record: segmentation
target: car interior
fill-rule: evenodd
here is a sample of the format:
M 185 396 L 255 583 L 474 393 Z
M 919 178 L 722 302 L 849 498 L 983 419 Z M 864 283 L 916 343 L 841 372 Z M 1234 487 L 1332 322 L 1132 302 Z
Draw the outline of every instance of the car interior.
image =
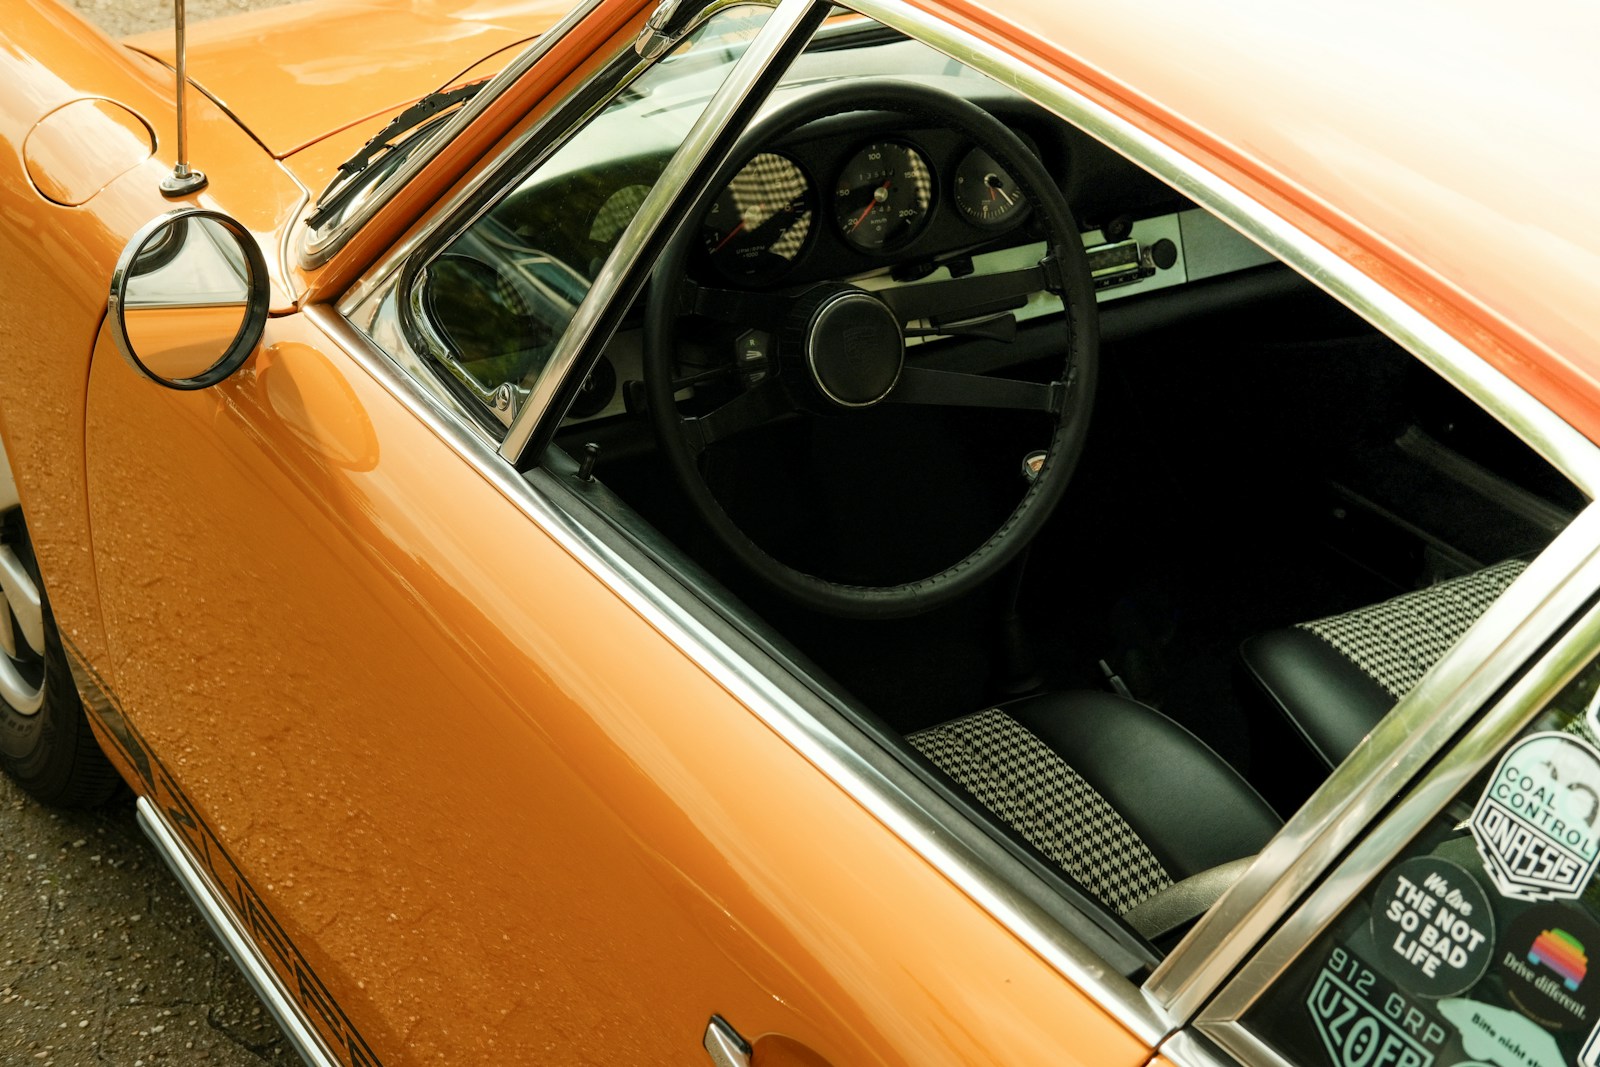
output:
M 604 350 L 571 370 L 570 402 L 529 473 L 562 483 L 568 504 L 654 560 L 673 582 L 809 682 L 903 765 L 916 770 L 1124 949 L 1129 973 L 1149 967 L 1340 761 L 1586 503 L 1571 483 L 1477 405 L 1369 324 L 1161 180 L 1028 99 L 929 47 L 875 24 L 844 18 L 820 30 L 694 207 Z M 693 119 L 720 67 L 688 47 L 655 83 L 631 82 L 561 151 L 538 153 L 493 200 L 433 241 L 359 324 L 480 410 L 486 427 L 504 432 L 493 398 L 533 392 L 576 309 Z

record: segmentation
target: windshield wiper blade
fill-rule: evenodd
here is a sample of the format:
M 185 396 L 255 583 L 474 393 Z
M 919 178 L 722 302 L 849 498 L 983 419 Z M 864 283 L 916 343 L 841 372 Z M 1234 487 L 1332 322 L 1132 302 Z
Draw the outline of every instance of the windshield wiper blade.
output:
M 318 228 L 325 219 L 342 207 L 359 185 L 352 180 L 371 167 L 376 160 L 398 147 L 403 141 L 395 141 L 400 135 L 425 124 L 441 113 L 473 97 L 487 84 L 488 78 L 428 94 L 402 111 L 349 158 L 338 166 L 335 177 L 307 222 L 312 229 Z

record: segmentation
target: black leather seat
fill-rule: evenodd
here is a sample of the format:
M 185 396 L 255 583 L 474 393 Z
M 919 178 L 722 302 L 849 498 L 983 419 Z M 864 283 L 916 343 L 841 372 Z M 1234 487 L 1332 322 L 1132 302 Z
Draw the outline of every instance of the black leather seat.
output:
M 1029 845 L 1117 913 L 1128 917 L 1174 886 L 1258 853 L 1282 822 L 1250 785 L 1198 738 L 1157 711 L 1131 700 L 1099 692 L 1064 692 L 1032 696 L 911 734 L 909 741 L 940 771 L 991 811 Z M 1165 930 L 1167 920 L 1129 920 L 1148 937 Z M 1232 880 L 1228 877 L 1191 911 L 1196 915 Z
M 1347 613 L 1251 637 L 1240 648 L 1245 697 L 1266 705 L 1268 715 L 1281 715 L 1328 769 L 1339 764 L 1525 568 L 1525 561 L 1510 561 Z

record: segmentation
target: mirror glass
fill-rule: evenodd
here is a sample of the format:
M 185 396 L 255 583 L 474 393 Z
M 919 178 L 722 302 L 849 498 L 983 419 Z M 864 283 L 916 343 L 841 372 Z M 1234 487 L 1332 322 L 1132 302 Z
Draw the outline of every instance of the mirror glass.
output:
M 209 212 L 194 212 L 165 217 L 126 251 L 113 287 L 119 346 L 137 369 L 159 382 L 177 388 L 198 388 L 219 381 L 244 361 L 258 338 L 266 310 L 264 264 L 251 236 L 231 219 Z

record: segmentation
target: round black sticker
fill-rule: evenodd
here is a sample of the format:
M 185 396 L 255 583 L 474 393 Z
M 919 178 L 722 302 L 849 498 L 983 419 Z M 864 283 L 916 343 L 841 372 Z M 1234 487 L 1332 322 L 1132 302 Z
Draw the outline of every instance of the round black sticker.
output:
M 1527 908 L 1509 924 L 1497 954 L 1496 967 L 1514 1004 L 1525 1014 L 1548 1028 L 1563 1030 L 1590 1029 L 1600 1018 L 1600 978 L 1589 979 L 1590 954 L 1600 947 L 1600 927 L 1578 908 L 1554 904 L 1539 904 Z
M 1486 894 L 1469 872 L 1452 862 L 1422 855 L 1397 864 L 1381 881 L 1372 902 L 1371 928 L 1384 968 L 1399 985 L 1420 997 L 1437 998 L 1457 995 L 1472 987 L 1486 971 L 1494 951 L 1494 923 Z

